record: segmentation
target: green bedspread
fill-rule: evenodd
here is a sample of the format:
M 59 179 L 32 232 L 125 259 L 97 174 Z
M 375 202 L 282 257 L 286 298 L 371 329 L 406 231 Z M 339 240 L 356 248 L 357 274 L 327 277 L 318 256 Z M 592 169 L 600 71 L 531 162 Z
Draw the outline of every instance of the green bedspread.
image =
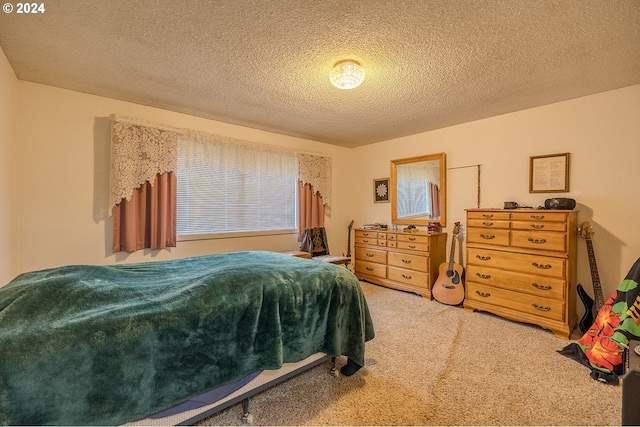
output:
M 0 290 L 0 424 L 115 425 L 139 419 L 217 386 L 237 379 L 256 370 L 279 368 L 285 362 L 295 362 L 317 352 L 346 356 L 358 365 L 364 365 L 365 342 L 373 338 L 374 332 L 367 305 L 356 277 L 344 267 L 270 252 L 253 251 L 213 255 L 165 261 L 107 266 L 70 266 L 22 274 Z

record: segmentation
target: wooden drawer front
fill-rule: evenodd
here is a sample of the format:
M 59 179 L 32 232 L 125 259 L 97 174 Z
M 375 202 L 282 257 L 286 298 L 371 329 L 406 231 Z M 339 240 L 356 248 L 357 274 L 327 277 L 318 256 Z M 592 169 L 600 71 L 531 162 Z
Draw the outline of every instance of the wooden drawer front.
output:
M 428 258 L 424 256 L 406 254 L 390 252 L 388 254 L 388 266 L 394 266 L 418 271 L 427 272 L 428 268 L 427 264 Z
M 387 237 L 387 233 L 382 233 L 378 232 L 377 234 L 377 238 L 380 239 L 385 239 L 386 241 Z
M 567 218 L 567 214 L 563 213 L 543 212 L 513 212 L 511 218 L 514 221 L 531 221 L 554 222 L 566 222 Z
M 355 237 L 356 239 L 360 238 L 367 239 L 377 239 L 379 234 L 377 231 L 373 230 L 356 230 L 355 233 Z
M 558 232 L 548 232 L 540 231 L 536 232 L 520 231 L 513 231 L 511 242 L 512 246 L 519 247 L 552 251 L 566 252 L 566 234 Z
M 475 265 L 468 265 L 466 274 L 467 280 L 476 282 L 482 284 L 491 285 L 507 289 L 521 291 L 540 296 L 563 300 L 566 281 L 559 279 L 530 275 L 488 267 L 483 267 Z
M 388 279 L 394 281 L 421 287 L 428 288 L 429 281 L 428 278 L 428 273 L 412 270 L 389 266 L 388 269 Z
M 509 212 L 480 211 L 467 211 L 467 217 L 470 221 L 472 219 L 487 220 L 509 220 L 511 217 L 511 213 Z
M 390 233 L 387 235 L 387 239 L 390 241 L 394 241 L 397 240 L 397 235 L 392 233 Z
M 400 249 L 407 249 L 411 250 L 424 252 L 428 252 L 429 248 L 429 247 L 428 243 L 418 243 L 402 241 L 398 241 L 397 244 L 397 248 Z
M 562 321 L 564 317 L 564 303 L 560 300 L 545 298 L 523 293 L 482 285 L 469 281 L 467 284 L 467 298 L 485 303 L 507 308 L 530 314 L 555 320 Z
M 397 240 L 400 242 L 407 242 L 424 244 L 428 244 L 429 242 L 429 236 L 425 235 L 420 235 L 414 234 L 407 233 L 403 234 L 397 234 Z
M 377 242 L 377 246 L 383 247 L 387 247 L 387 240 L 385 239 L 378 239 Z
M 387 240 L 387 247 L 392 248 L 396 248 L 397 246 L 397 241 L 393 240 Z
M 488 230 L 471 227 L 467 229 L 467 243 L 479 243 L 496 245 L 507 246 L 509 245 L 509 230 Z
M 563 258 L 555 258 L 529 254 L 521 254 L 473 248 L 468 248 L 467 253 L 467 264 L 472 264 L 498 268 L 536 275 L 542 275 L 562 279 L 566 279 L 565 274 L 565 268 L 567 260 Z
M 475 227 L 489 229 L 510 229 L 510 222 L 507 220 L 478 219 L 469 218 L 467 222 L 467 227 Z
M 356 247 L 355 249 L 356 259 L 366 261 L 383 264 L 386 264 L 387 256 L 387 252 L 383 250 L 379 250 L 368 248 Z
M 562 232 L 566 231 L 566 223 L 564 222 L 524 221 L 512 221 L 511 226 L 512 230 L 523 230 L 546 231 L 558 231 Z
M 386 265 L 365 261 L 356 261 L 356 273 L 360 273 L 383 278 L 386 278 L 386 272 L 387 268 Z
M 358 245 L 358 244 L 363 245 L 369 245 L 378 246 L 378 239 L 374 237 L 362 237 L 356 236 L 355 240 L 355 244 Z

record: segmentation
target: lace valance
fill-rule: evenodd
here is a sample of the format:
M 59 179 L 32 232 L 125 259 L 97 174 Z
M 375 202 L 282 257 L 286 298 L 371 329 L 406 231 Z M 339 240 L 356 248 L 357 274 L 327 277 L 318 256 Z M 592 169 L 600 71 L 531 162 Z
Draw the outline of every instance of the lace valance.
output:
M 331 205 L 332 171 L 332 161 L 331 157 L 322 156 L 307 154 L 298 154 L 299 168 L 299 179 L 304 184 L 309 184 L 313 187 L 314 193 L 319 192 L 322 196 L 325 207 L 329 212 Z
M 205 166 L 217 169 L 225 167 L 249 172 L 264 171 L 275 174 L 298 178 L 298 164 L 295 152 L 275 146 L 214 136 L 188 135 L 179 135 L 178 169 L 184 168 L 188 169 L 199 166 Z
M 211 134 L 205 134 L 184 129 L 178 129 L 137 121 L 120 116 L 112 115 L 111 190 L 109 216 L 111 209 L 123 199 L 130 200 L 134 190 L 146 182 L 153 182 L 156 175 L 171 171 L 177 171 L 179 167 L 190 167 L 195 164 L 214 166 L 219 163 L 250 169 L 268 161 L 273 171 L 273 162 L 279 162 L 279 168 L 294 173 L 291 159 L 297 158 L 298 178 L 304 184 L 311 184 L 315 193 L 319 192 L 322 196 L 327 215 L 330 215 L 332 179 L 332 157 L 316 154 L 301 153 L 294 149 L 250 142 Z
M 112 117 L 111 162 L 111 186 L 109 206 L 109 215 L 110 217 L 113 207 L 124 199 L 130 200 L 135 189 L 147 182 L 153 183 L 156 175 L 171 171 L 176 171 L 177 161 L 177 147 L 178 133 L 129 122 Z

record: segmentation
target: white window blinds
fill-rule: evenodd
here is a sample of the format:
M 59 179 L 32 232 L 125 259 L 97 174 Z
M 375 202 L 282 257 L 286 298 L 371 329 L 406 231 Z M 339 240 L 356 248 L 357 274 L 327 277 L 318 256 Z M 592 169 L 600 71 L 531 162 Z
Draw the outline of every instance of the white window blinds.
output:
M 247 143 L 233 143 L 189 136 L 180 137 L 178 145 L 177 197 L 177 229 L 180 236 L 252 231 L 297 230 L 297 195 L 298 161 L 294 153 L 263 145 Z

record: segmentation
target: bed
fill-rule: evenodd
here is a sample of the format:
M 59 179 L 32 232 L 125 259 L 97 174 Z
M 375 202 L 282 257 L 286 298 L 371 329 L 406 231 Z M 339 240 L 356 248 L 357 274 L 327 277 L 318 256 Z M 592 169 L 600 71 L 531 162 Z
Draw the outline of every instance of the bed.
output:
M 248 251 L 154 262 L 105 266 L 69 266 L 21 274 L 0 291 L 0 424 L 113 425 L 139 420 L 220 386 L 234 382 L 254 372 L 279 370 L 285 364 L 298 363 L 316 354 L 347 357 L 348 375 L 364 365 L 365 342 L 374 338 L 373 326 L 366 302 L 356 277 L 343 267 L 272 252 Z

